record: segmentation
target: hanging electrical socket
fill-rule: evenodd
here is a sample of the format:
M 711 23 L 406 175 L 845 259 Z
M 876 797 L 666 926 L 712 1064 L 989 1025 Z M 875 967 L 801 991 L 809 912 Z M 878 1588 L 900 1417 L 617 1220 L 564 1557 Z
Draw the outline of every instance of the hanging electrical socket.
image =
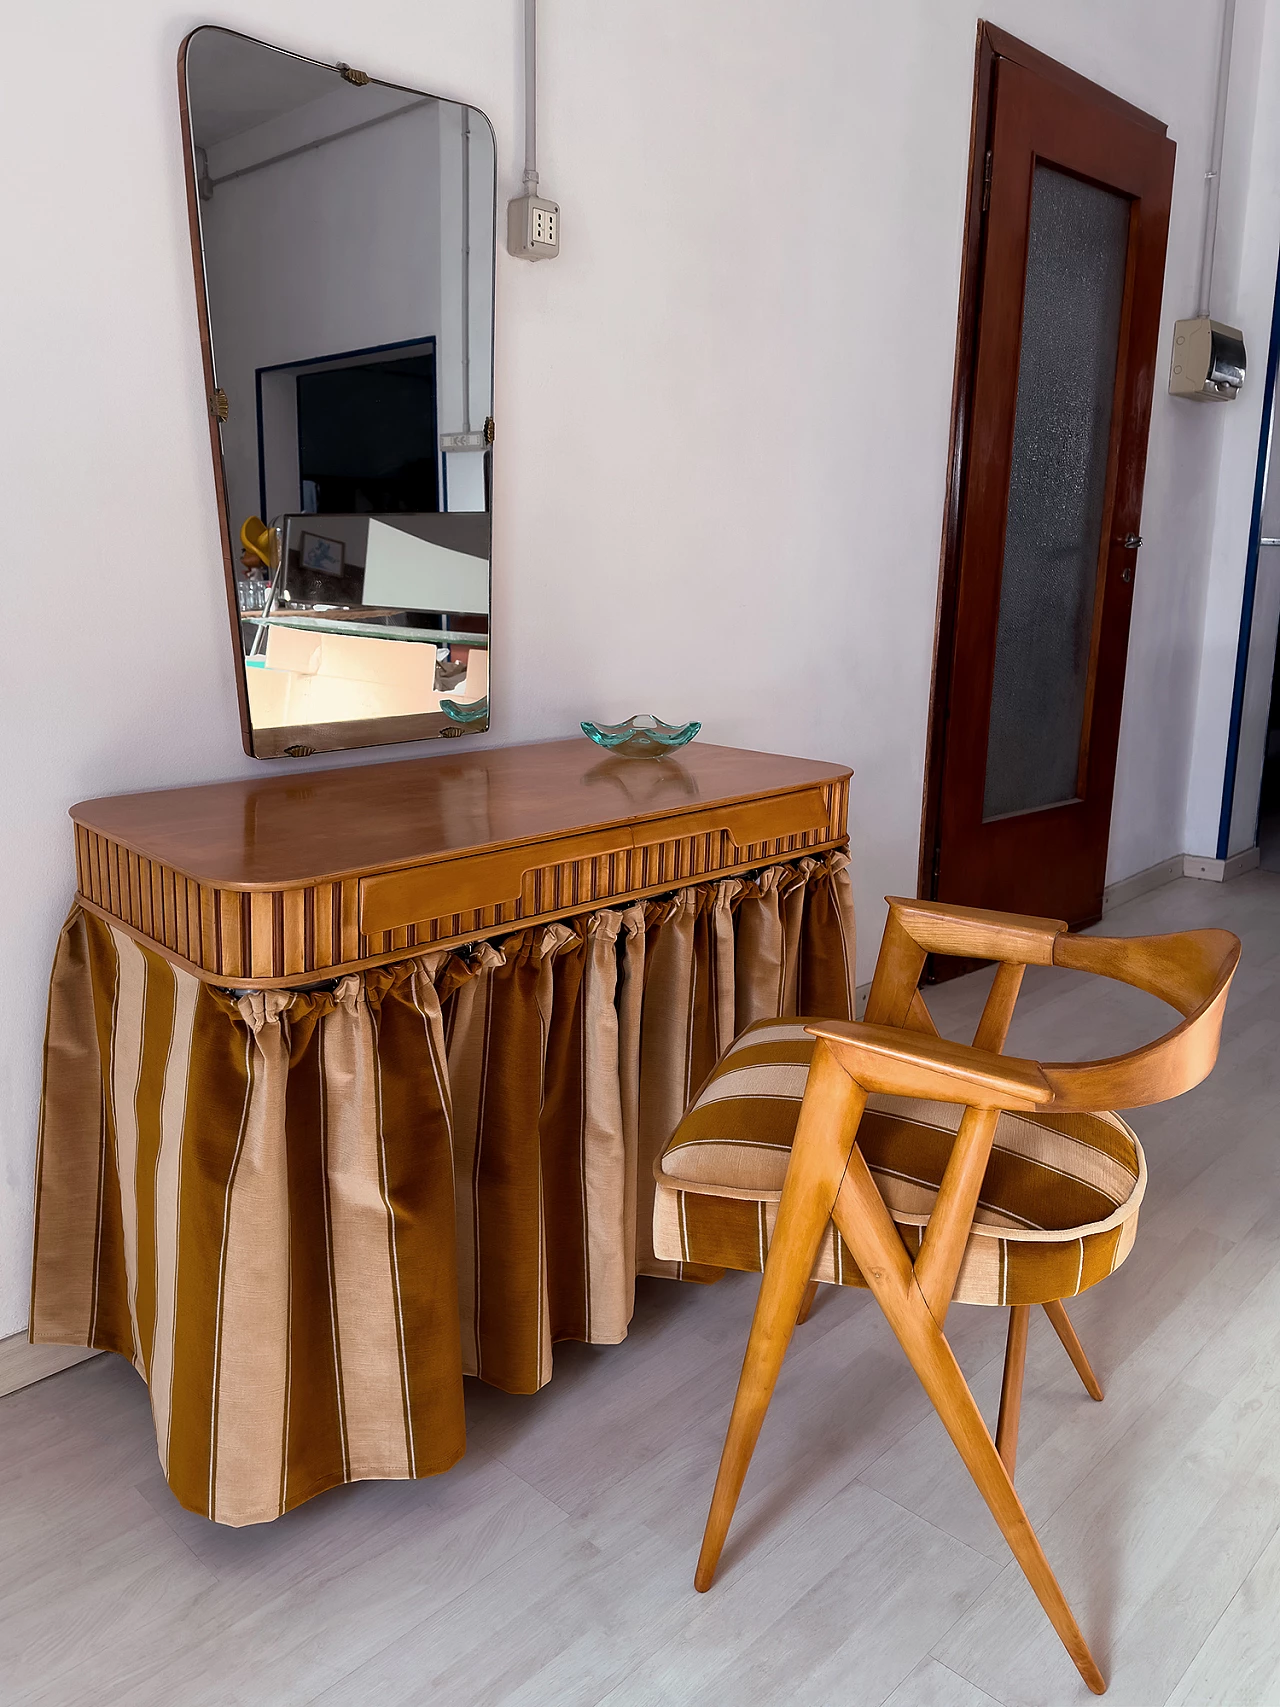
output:
M 555 258 L 559 251 L 560 210 L 557 204 L 534 195 L 527 195 L 509 202 L 507 248 L 513 256 L 534 261 Z
M 1172 395 L 1201 400 L 1234 400 L 1245 381 L 1246 357 L 1242 331 L 1204 315 L 1175 322 L 1169 389 Z

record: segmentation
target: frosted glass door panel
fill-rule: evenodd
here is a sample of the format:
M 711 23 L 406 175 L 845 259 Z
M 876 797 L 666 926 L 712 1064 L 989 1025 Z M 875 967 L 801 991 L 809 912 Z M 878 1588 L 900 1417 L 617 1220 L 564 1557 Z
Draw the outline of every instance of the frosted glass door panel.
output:
M 1101 549 L 1114 387 L 1127 263 L 1131 204 L 1128 198 L 1037 162 L 1034 175 L 1009 497 L 1005 536 L 984 793 L 983 821 L 1070 801 L 1076 797 Z

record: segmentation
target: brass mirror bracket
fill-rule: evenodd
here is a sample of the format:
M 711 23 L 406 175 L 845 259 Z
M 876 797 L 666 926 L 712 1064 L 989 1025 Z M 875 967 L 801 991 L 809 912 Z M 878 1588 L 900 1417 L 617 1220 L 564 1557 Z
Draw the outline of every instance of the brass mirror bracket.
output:
M 336 68 L 346 81 L 357 86 L 367 85 L 370 81 L 370 77 L 368 73 L 339 61 Z

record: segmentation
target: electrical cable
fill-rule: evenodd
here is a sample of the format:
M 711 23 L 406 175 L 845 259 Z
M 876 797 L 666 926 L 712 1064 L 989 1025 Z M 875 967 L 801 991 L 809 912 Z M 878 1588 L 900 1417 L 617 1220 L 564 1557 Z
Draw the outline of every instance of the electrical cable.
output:
M 1224 0 L 1210 164 L 1206 173 L 1207 191 L 1196 312 L 1197 317 L 1208 317 L 1211 312 L 1211 296 L 1218 215 L 1220 184 L 1235 15 L 1235 0 Z
M 525 195 L 536 195 L 538 191 L 538 173 L 536 167 L 536 68 L 537 0 L 524 0 L 525 146 L 525 161 L 523 175 Z

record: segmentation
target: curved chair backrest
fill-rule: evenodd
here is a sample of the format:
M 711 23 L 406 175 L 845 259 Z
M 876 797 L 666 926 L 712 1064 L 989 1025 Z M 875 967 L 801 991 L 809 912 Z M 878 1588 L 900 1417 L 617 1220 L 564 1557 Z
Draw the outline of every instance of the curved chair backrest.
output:
M 887 897 L 890 909 L 865 1016 L 865 1023 L 930 1032 L 934 1030 L 917 988 L 929 952 L 995 960 L 1001 964 L 974 1041 L 978 1048 L 1000 1053 L 1025 965 L 1052 965 L 1114 978 L 1157 996 L 1183 1016 L 1179 1025 L 1135 1051 L 1098 1061 L 1040 1063 L 1040 1071 L 1053 1093 L 1050 1106 L 1059 1110 L 1095 1110 L 1144 1106 L 1182 1094 L 1204 1080 L 1216 1060 L 1227 993 L 1240 956 L 1239 938 L 1222 929 L 1202 929 L 1149 937 L 1115 938 L 1072 935 L 1064 921 L 982 911 L 947 904 Z

